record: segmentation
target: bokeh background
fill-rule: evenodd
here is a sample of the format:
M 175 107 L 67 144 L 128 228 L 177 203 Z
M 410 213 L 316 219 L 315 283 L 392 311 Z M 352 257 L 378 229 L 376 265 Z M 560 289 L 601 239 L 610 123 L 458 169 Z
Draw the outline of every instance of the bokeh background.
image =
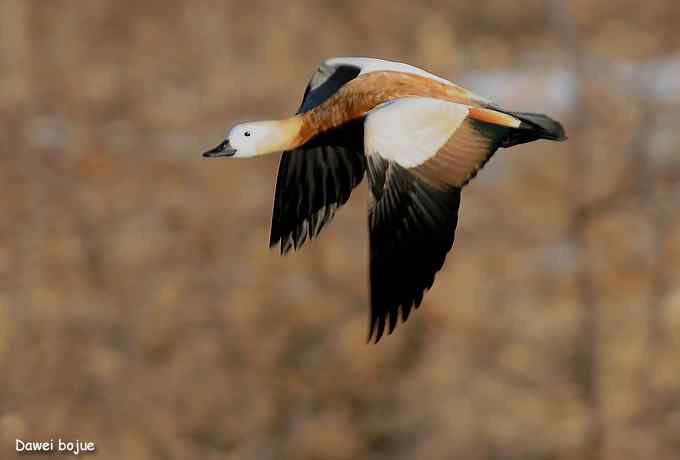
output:
M 241 2 L 0 0 L 0 458 L 14 457 L 14 441 L 62 438 L 96 441 L 99 459 L 507 459 L 680 459 L 680 83 L 680 3 L 673 0 L 544 1 L 540 0 L 283 2 L 270 0 Z M 571 139 L 563 144 L 540 142 L 500 151 L 465 192 L 455 247 L 422 307 L 392 336 L 367 346 L 368 279 L 365 183 L 318 239 L 284 259 L 267 247 L 277 156 L 248 160 L 204 161 L 199 153 L 217 144 L 231 125 L 242 120 L 281 118 L 295 112 L 309 76 L 322 58 L 343 55 L 373 56 L 408 62 L 449 78 L 513 110 L 546 112 L 563 122 Z

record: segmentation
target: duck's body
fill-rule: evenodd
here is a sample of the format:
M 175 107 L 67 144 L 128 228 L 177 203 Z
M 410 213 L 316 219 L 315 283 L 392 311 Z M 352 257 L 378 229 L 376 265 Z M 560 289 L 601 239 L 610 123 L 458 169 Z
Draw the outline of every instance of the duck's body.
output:
M 481 99 L 464 89 L 451 83 L 448 84 L 419 75 L 395 71 L 376 71 L 360 75 L 343 86 L 335 94 L 318 106 L 304 113 L 299 116 L 302 128 L 295 142 L 301 145 L 319 133 L 332 129 L 364 116 L 369 112 L 385 102 L 408 97 L 422 97 L 453 102 L 469 106 L 478 117 L 497 118 L 499 123 L 519 124 L 518 120 L 504 114 L 484 109 L 481 104 Z
M 430 288 L 453 243 L 461 189 L 478 171 L 499 147 L 508 147 L 538 139 L 563 140 L 565 136 L 560 124 L 544 115 L 508 112 L 477 95 L 440 77 L 406 64 L 367 58 L 333 58 L 323 62 L 310 80 L 297 115 L 286 120 L 248 123 L 236 126 L 224 142 L 205 156 L 253 156 L 285 150 L 279 168 L 275 197 L 270 246 L 280 243 L 284 254 L 291 248 L 299 248 L 307 238 L 315 237 L 368 171 L 370 202 L 369 222 L 371 249 L 371 317 L 370 336 L 381 337 L 388 321 L 390 334 L 396 325 L 400 311 L 405 322 L 413 306 L 418 307 L 425 290 Z

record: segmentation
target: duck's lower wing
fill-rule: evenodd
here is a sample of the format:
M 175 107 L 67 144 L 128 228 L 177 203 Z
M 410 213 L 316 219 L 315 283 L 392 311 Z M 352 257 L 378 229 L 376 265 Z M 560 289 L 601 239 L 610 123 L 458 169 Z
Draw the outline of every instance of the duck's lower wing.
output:
M 372 201 L 369 214 L 370 246 L 371 313 L 370 317 L 369 340 L 374 336 L 376 342 L 381 338 L 387 325 L 389 334 L 395 329 L 401 309 L 402 320 L 406 321 L 412 309 L 420 305 L 425 290 L 432 286 L 436 273 L 442 268 L 446 255 L 453 245 L 460 201 L 460 188 L 452 187 L 440 190 L 433 187 L 396 163 L 385 160 L 377 156 L 370 156 L 368 162 L 368 172 Z
M 316 136 L 306 144 L 295 150 L 284 152 L 279 165 L 274 202 L 270 239 L 270 248 L 280 243 L 282 255 L 292 248 L 298 249 L 307 239 L 317 236 L 323 226 L 332 219 L 337 208 L 347 201 L 353 188 L 361 182 L 364 173 L 363 120 L 357 120 L 341 127 Z M 313 109 L 334 95 L 342 86 L 356 77 L 361 69 L 355 66 L 339 63 L 335 66 L 323 61 L 311 77 L 305 90 L 298 114 Z
M 270 248 L 280 243 L 282 255 L 286 253 L 292 248 L 299 249 L 307 239 L 314 238 L 333 217 L 337 209 L 347 201 L 352 191 L 363 179 L 365 160 L 363 149 L 363 120 L 357 120 L 341 127 L 319 135 L 300 148 L 282 153 L 276 184 L 270 239 Z
M 365 144 L 370 195 L 369 214 L 370 246 L 371 306 L 369 340 L 374 336 L 376 343 L 386 331 L 391 334 L 397 323 L 400 311 L 403 322 L 407 319 L 412 309 L 420 305 L 424 292 L 432 286 L 436 273 L 442 268 L 448 251 L 452 248 L 457 224 L 461 189 L 491 157 L 509 131 L 509 127 L 476 120 L 472 116 L 493 121 L 496 116 L 499 123 L 516 124 L 515 120 L 491 112 L 471 113 L 472 108 L 449 102 L 426 98 L 405 98 L 381 106 L 367 114 L 365 126 Z

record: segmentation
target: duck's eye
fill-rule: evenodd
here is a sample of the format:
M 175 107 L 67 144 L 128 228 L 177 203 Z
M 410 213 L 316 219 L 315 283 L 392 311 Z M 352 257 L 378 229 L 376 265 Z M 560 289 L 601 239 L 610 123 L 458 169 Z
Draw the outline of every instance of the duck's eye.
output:
M 251 134 L 250 131 L 245 131 L 244 134 L 244 136 L 249 137 L 250 137 Z

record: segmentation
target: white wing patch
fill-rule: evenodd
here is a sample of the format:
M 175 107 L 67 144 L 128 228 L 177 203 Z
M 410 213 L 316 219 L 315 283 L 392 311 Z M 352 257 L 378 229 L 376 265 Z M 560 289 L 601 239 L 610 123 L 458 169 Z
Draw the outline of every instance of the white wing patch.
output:
M 365 150 L 368 155 L 377 154 L 406 168 L 416 167 L 434 156 L 447 142 L 467 117 L 469 110 L 467 106 L 437 99 L 422 97 L 407 97 L 383 104 L 369 112 L 365 122 L 364 140 Z

